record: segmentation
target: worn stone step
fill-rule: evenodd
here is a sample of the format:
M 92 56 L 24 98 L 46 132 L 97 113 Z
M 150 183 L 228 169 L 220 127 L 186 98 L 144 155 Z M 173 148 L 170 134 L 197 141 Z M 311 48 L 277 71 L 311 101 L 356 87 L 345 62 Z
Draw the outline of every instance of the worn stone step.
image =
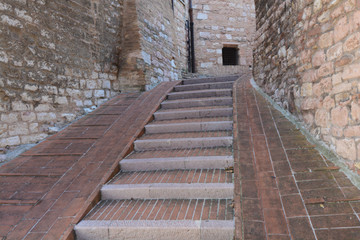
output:
M 232 89 L 207 89 L 205 90 L 190 91 L 176 92 L 172 92 L 168 94 L 168 99 L 171 100 L 183 99 L 194 98 L 216 97 L 231 96 L 232 96 Z
M 194 169 L 216 169 L 232 167 L 234 163 L 233 156 L 192 156 L 190 157 L 178 157 L 156 158 L 145 158 L 129 159 L 125 159 L 120 162 L 120 166 L 122 171 L 126 172 L 137 171 L 143 171 L 166 170 L 172 170 L 179 169 L 183 170 Z
M 232 107 L 224 106 L 217 107 L 213 106 L 215 107 L 203 107 L 205 108 L 200 107 L 196 108 L 180 109 L 174 109 L 163 111 L 158 111 L 154 114 L 155 120 L 164 120 L 179 119 L 196 118 L 209 117 L 213 117 L 232 116 L 233 112 L 233 108 Z
M 207 83 L 193 84 L 185 85 L 181 85 L 175 86 L 174 91 L 178 92 L 183 91 L 192 91 L 210 89 L 232 89 L 234 82 L 235 81 L 227 81 L 223 82 Z
M 181 123 L 159 124 L 150 124 L 146 125 L 145 130 L 146 128 L 146 133 L 152 134 L 157 133 L 166 133 L 187 132 L 208 131 L 219 131 L 232 130 L 233 125 L 233 121 L 216 121 L 218 122 L 212 121 L 214 122 L 195 122 Z
M 208 83 L 222 82 L 231 81 L 235 81 L 240 77 L 238 76 L 226 76 L 224 77 L 218 77 L 202 78 L 186 79 L 182 81 L 183 85 L 195 84 Z
M 134 144 L 135 151 L 157 150 L 166 149 L 177 149 L 200 148 L 219 147 L 232 146 L 232 137 L 227 136 L 225 137 L 215 137 L 193 138 L 176 138 L 160 139 L 156 139 L 136 140 Z
M 130 239 L 147 240 L 185 240 L 232 240 L 234 236 L 235 223 L 234 220 L 222 221 L 162 221 L 96 221 L 82 221 L 75 227 L 76 239 L 81 240 L 97 240 L 101 239 L 108 240 L 126 240 Z
M 233 198 L 234 186 L 232 183 L 190 183 L 192 184 L 184 183 L 148 183 L 146 184 L 107 184 L 102 187 L 101 192 L 102 200 L 141 199 L 159 199 L 157 198 L 166 199 L 186 199 L 209 198 Z
M 165 101 L 161 104 L 161 108 L 164 109 L 188 108 L 194 107 L 211 106 L 232 106 L 233 102 L 232 97 L 214 97 L 212 98 L 205 98 L 193 99 L 173 100 L 169 100 Z

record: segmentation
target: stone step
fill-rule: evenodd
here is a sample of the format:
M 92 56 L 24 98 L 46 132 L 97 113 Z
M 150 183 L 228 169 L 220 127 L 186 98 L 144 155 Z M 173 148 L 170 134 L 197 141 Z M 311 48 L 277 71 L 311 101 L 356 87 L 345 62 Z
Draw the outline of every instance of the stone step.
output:
M 139 159 L 166 158 L 175 158 L 180 157 L 184 158 L 189 157 L 214 157 L 212 156 L 219 157 L 232 156 L 232 146 L 228 147 L 206 148 L 184 149 L 174 150 L 170 150 L 172 149 L 166 150 L 145 151 L 135 152 L 135 151 L 126 157 L 126 159 Z
M 187 123 L 196 123 L 213 122 L 232 121 L 233 121 L 233 118 L 229 116 L 225 116 L 223 117 L 212 117 L 194 118 L 188 118 L 168 120 L 156 120 L 151 122 L 150 124 L 158 125 L 167 124 Z
M 232 89 L 207 89 L 205 90 L 190 91 L 178 92 L 173 92 L 168 94 L 168 99 L 171 100 L 183 99 L 194 98 L 198 98 L 215 97 L 232 96 Z
M 102 200 L 110 200 L 133 199 L 159 199 L 157 198 L 166 199 L 186 199 L 211 198 L 209 199 L 218 198 L 233 198 L 234 186 L 232 183 L 190 183 L 192 184 L 184 183 L 150 183 L 146 184 L 110 184 L 102 186 L 101 192 Z
M 191 183 L 232 183 L 232 173 L 227 171 L 224 169 L 200 169 L 182 170 L 176 169 L 178 170 L 167 170 L 145 171 L 141 171 L 127 172 L 121 171 L 108 183 L 118 185 L 123 184 L 142 184 L 165 183 L 177 183 L 175 184 L 184 183 L 188 184 Z
M 222 82 L 231 81 L 235 81 L 240 77 L 238 76 L 226 76 L 224 77 L 216 77 L 204 78 L 186 79 L 182 81 L 183 85 L 195 84 L 208 83 Z
M 84 220 L 166 220 L 201 220 L 205 221 L 216 220 L 233 220 L 234 215 L 233 206 L 231 206 L 232 200 L 230 199 L 162 199 L 139 199 L 117 200 L 105 200 L 101 201 L 85 216 Z
M 206 132 L 205 131 L 201 132 L 193 132 L 185 133 L 187 132 L 173 133 L 168 133 L 150 134 L 146 134 L 142 136 L 139 140 L 145 140 L 164 139 L 170 139 L 198 138 L 218 137 L 225 137 L 232 136 L 232 131 L 210 131 Z
M 166 133 L 187 132 L 209 131 L 217 131 L 232 130 L 233 125 L 233 121 L 216 121 L 218 122 L 212 121 L 214 122 L 194 122 L 182 123 L 160 124 L 150 124 L 146 125 L 145 130 L 146 128 L 146 133 L 150 134 L 161 133 Z
M 196 169 L 218 169 L 232 167 L 234 163 L 234 160 L 232 156 L 193 156 L 189 157 L 178 157 L 156 158 L 145 158 L 129 159 L 125 159 L 120 162 L 120 167 L 124 172 L 141 171 L 168 170 L 172 170 L 179 169 L 183 170 Z
M 185 85 L 181 85 L 175 86 L 174 90 L 175 92 L 188 91 L 192 91 L 210 89 L 232 89 L 233 87 L 234 81 L 227 81 L 223 82 L 207 83 L 193 84 Z
M 131 239 L 146 240 L 185 240 L 232 240 L 234 236 L 235 223 L 234 220 L 220 221 L 193 221 L 189 220 L 179 221 L 169 221 L 165 220 L 153 221 L 142 220 L 138 221 L 118 221 L 120 220 L 110 221 L 87 220 L 81 222 L 75 226 L 76 239 L 79 240 L 127 240 Z
M 164 120 L 179 119 L 196 118 L 211 117 L 232 116 L 233 112 L 233 107 L 221 106 L 219 107 L 215 107 L 193 108 L 172 110 L 162 111 L 158 111 L 154 114 L 155 120 Z
M 232 137 L 228 136 L 223 137 L 213 137 L 191 138 L 175 138 L 161 139 L 157 139 L 135 140 L 134 145 L 135 151 L 159 150 L 166 149 L 181 149 L 198 148 L 221 147 L 232 146 Z
M 161 108 L 163 109 L 167 109 L 188 108 L 194 107 L 215 106 L 232 106 L 233 102 L 233 101 L 232 97 L 216 97 L 212 98 L 206 98 L 192 99 L 172 100 L 168 100 L 161 103 Z
M 78 240 L 96 240 L 100 239 L 123 240 L 133 239 L 150 240 L 185 240 L 232 240 L 234 237 L 234 220 L 220 221 L 163 221 L 97 221 L 81 221 L 75 228 L 76 235 Z

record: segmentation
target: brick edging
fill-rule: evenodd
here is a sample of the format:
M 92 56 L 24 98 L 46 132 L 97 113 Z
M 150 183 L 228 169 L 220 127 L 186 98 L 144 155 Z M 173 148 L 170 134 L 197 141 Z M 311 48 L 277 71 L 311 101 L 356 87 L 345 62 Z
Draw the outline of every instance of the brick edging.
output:
M 238 110 L 239 106 L 238 102 L 239 98 L 239 93 L 238 91 L 240 86 L 243 82 L 251 79 L 251 73 L 247 73 L 240 76 L 236 81 L 233 86 L 233 143 L 234 165 L 234 191 L 235 225 L 235 239 L 240 240 L 244 239 L 243 222 L 242 213 L 241 192 L 241 180 L 239 158 L 240 158 L 239 145 L 239 126 L 237 117 L 239 112 Z

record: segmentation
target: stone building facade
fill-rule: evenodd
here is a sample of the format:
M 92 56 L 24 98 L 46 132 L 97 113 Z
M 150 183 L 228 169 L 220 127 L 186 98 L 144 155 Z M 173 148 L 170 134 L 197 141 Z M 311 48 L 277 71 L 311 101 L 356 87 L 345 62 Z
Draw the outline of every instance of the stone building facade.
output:
M 255 9 L 253 0 L 226 0 L 222 1 L 210 0 L 193 0 L 193 5 L 195 36 L 195 51 L 196 71 L 200 73 L 212 75 L 226 75 L 238 73 L 252 66 L 253 62 L 252 49 L 252 45 L 255 27 Z M 223 48 L 235 49 L 237 55 L 236 64 L 224 65 L 223 56 Z
M 311 133 L 319 137 L 327 143 L 341 156 L 345 159 L 349 167 L 355 170 L 360 169 L 360 41 L 360 0 L 298 0 L 294 1 L 286 0 L 255 0 L 257 19 L 256 25 L 257 31 L 255 39 L 254 56 L 254 76 L 257 83 L 279 104 L 304 121 Z
M 128 1 L 124 0 L 122 32 L 121 33 L 121 54 L 120 56 L 118 80 L 121 90 L 129 91 L 149 90 L 161 82 L 166 81 L 178 80 L 183 72 L 187 72 L 187 52 L 185 24 L 188 19 L 188 4 L 182 0 L 170 0 L 164 1 L 160 0 L 148 1 L 144 0 Z
M 105 101 L 118 92 L 119 88 L 117 81 L 117 66 L 119 55 L 118 46 L 122 6 L 120 2 L 112 0 L 73 1 L 21 0 L 1 0 L 0 6 L 0 147 L 31 143 L 41 140 L 58 127 L 75 119 L 78 115 L 83 113 L 83 109 L 98 105 Z
M 187 67 L 185 24 L 188 17 L 188 4 L 181 0 L 166 1 L 158 0 L 151 1 L 139 0 L 134 1 L 120 0 L 2 0 L 0 6 L 0 148 L 4 147 L 37 142 L 43 139 L 77 117 L 98 106 L 120 92 L 150 89 L 160 82 L 178 80 Z

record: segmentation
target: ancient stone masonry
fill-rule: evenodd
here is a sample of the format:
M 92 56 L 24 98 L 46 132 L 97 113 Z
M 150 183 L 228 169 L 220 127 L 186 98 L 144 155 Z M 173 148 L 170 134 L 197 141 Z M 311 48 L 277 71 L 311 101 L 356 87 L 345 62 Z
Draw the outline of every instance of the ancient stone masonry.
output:
M 257 82 L 275 101 L 305 122 L 311 132 L 325 141 L 341 156 L 345 159 L 350 169 L 360 170 L 360 98 L 360 1 L 356 0 L 298 0 L 294 1 L 272 0 L 256 0 L 257 25 L 256 44 L 254 54 L 254 75 Z
M 178 0 L 169 1 L 159 0 L 147 1 L 149 0 L 138 0 L 137 7 L 138 18 L 141 37 L 140 39 L 142 60 L 140 63 L 140 68 L 143 69 L 145 76 L 145 84 L 146 90 L 151 89 L 161 82 L 168 81 L 172 81 L 180 79 L 182 74 L 187 71 L 187 59 L 186 28 L 186 22 L 188 19 L 188 1 Z
M 145 90 L 150 89 L 160 82 L 180 79 L 181 73 L 186 71 L 187 57 L 185 22 L 188 18 L 188 5 L 182 0 L 167 1 L 90 0 L 2 0 L 0 6 L 0 147 L 11 146 L 38 142 L 88 110 L 98 106 L 120 92 Z
M 84 112 L 84 109 L 99 105 L 118 92 L 119 86 L 117 79 L 117 68 L 119 57 L 118 45 L 122 6 L 118 0 L 59 0 L 55 1 L 43 0 L 1 0 L 0 6 L 0 147 L 31 143 L 39 141 L 65 123 L 71 121 Z
M 195 52 L 196 70 L 200 73 L 215 75 L 226 75 L 234 73 L 239 73 L 240 71 L 249 69 L 252 65 L 252 43 L 255 26 L 255 15 L 254 2 L 251 0 L 227 0 L 223 1 L 207 0 L 193 0 L 195 35 Z M 222 52 L 223 47 L 235 48 L 238 55 L 237 64 L 233 65 L 223 66 Z

